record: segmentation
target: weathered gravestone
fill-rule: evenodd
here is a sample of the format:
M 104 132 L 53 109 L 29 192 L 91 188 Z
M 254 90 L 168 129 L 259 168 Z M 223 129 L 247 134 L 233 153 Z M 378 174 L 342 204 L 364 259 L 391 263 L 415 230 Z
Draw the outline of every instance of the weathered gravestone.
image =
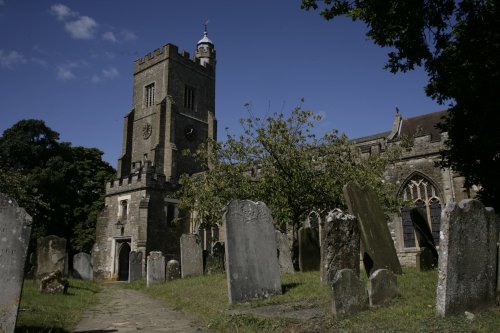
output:
M 153 284 L 165 282 L 165 257 L 163 256 L 161 251 L 151 251 L 147 259 L 147 285 L 148 287 Z
M 397 278 L 395 274 L 389 270 L 383 269 L 379 269 L 374 271 L 369 278 L 368 289 L 369 300 L 370 306 L 381 306 L 385 305 L 389 303 L 400 295 L 399 290 L 397 286 Z
M 166 280 L 169 281 L 171 281 L 180 278 L 180 265 L 178 261 L 173 259 L 167 262 L 166 269 Z
M 303 227 L 298 230 L 299 253 L 299 267 L 301 272 L 308 271 L 316 271 L 320 269 L 320 253 L 319 236 L 319 232 L 317 228 L 311 227 Z
M 254 202 L 246 200 L 233 200 L 226 206 L 223 218 L 225 229 L 225 245 L 227 265 L 226 269 L 228 286 L 228 294 L 230 303 L 238 303 L 245 302 L 258 297 L 266 297 L 272 294 L 282 294 L 279 265 L 277 255 L 277 249 L 273 223 L 270 209 L 262 202 Z
M 352 269 L 343 269 L 338 270 L 332 282 L 332 313 L 338 320 L 349 315 L 357 313 L 368 308 L 368 297 L 367 295 L 364 281 Z
M 373 189 L 368 186 L 360 187 L 356 182 L 350 182 L 344 186 L 343 191 L 349 211 L 353 215 L 357 218 L 360 230 L 361 237 L 364 249 L 363 258 L 364 267 L 368 276 L 374 271 L 378 269 L 389 269 L 397 274 L 402 274 L 402 270 L 397 256 L 393 241 L 388 228 L 384 213 L 379 204 L 378 199 Z
M 417 271 L 426 271 L 431 270 L 436 267 L 437 267 L 437 262 L 433 252 L 431 249 L 424 247 L 419 250 L 416 255 L 416 267 Z
M 183 278 L 192 276 L 196 276 L 203 275 L 203 253 L 202 248 L 201 241 L 198 235 L 192 234 L 183 234 L 180 239 L 181 259 L 180 266 L 181 264 L 181 274 Z
M 322 228 L 321 264 L 320 271 L 320 280 L 323 285 L 331 285 L 335 276 L 337 271 L 341 269 L 351 269 L 355 274 L 359 276 L 359 269 L 360 263 L 359 259 L 360 245 L 360 239 L 359 228 L 356 219 L 353 215 L 346 214 L 339 210 L 334 210 L 329 213 Z
M 277 230 L 275 232 L 276 237 L 277 249 L 278 260 L 280 268 L 280 273 L 294 273 L 294 269 L 289 246 L 287 235 Z
M 93 270 L 92 266 L 91 257 L 88 253 L 78 253 L 73 256 L 73 277 L 84 280 L 92 280 L 92 274 Z
M 30 237 L 32 218 L 26 213 L 24 209 L 19 207 L 16 201 L 1 193 L 0 194 L 0 299 L 0 332 L 10 333 L 14 332 L 18 311 L 24 276 L 24 269 Z
M 143 264 L 142 260 L 142 252 L 132 251 L 131 251 L 129 255 L 129 271 L 128 282 L 131 282 L 142 279 L 142 268 Z
M 445 316 L 482 309 L 495 305 L 496 265 L 496 247 L 498 234 L 494 211 L 492 208 L 485 208 L 482 203 L 476 200 L 466 199 L 458 203 L 449 203 L 442 213 L 439 253 L 439 261 L 438 282 L 436 296 L 436 311 L 438 316 Z
M 410 215 L 411 219 L 415 232 L 417 240 L 419 247 L 423 248 L 427 248 L 427 251 L 430 251 L 434 262 L 433 262 L 432 266 L 437 266 L 438 260 L 438 255 L 433 235 L 424 212 L 422 208 L 416 207 L 410 210 Z
M 53 235 L 48 236 L 37 239 L 37 278 L 40 279 L 49 274 L 56 271 L 65 272 L 66 250 L 66 239 Z
M 51 294 L 62 293 L 66 294 L 69 286 L 69 282 L 63 278 L 63 273 L 58 270 L 48 274 L 41 278 L 40 285 L 40 291 L 43 293 L 49 293 Z

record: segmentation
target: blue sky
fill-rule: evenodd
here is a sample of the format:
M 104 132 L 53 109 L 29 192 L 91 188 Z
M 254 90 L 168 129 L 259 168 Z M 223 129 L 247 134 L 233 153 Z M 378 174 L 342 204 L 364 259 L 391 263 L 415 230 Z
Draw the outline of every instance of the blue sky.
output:
M 304 98 L 303 108 L 324 114 L 324 118 L 317 128 L 319 134 L 335 128 L 353 138 L 390 130 L 396 104 L 405 118 L 444 109 L 425 95 L 423 88 L 428 79 L 423 71 L 395 75 L 383 69 L 388 51 L 376 46 L 366 38 L 363 24 L 344 19 L 327 22 L 316 13 L 300 10 L 300 0 L 194 0 L 186 1 L 149 0 L 145 1 L 111 0 L 50 1 L 40 0 L 0 0 L 0 133 L 22 119 L 32 118 L 44 120 L 49 127 L 61 134 L 61 140 L 88 147 L 96 147 L 104 151 L 104 158 L 115 167 L 122 143 L 123 116 L 130 111 L 132 95 L 132 73 L 134 60 L 170 42 L 193 54 L 197 41 L 203 36 L 203 21 L 210 20 L 208 31 L 217 51 L 216 110 L 220 139 L 224 138 L 226 126 L 233 134 L 241 131 L 238 119 L 249 116 L 243 104 L 250 103 L 254 114 L 262 116 L 273 112 L 289 112 Z

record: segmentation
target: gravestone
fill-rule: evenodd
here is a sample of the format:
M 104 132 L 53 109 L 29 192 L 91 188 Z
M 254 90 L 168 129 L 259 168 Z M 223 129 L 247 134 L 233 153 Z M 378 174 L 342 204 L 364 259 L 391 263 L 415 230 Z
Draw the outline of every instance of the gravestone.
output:
M 92 274 L 93 270 L 92 266 L 91 257 L 88 253 L 78 253 L 73 256 L 73 277 L 84 280 L 92 280 Z
M 142 279 L 142 268 L 143 264 L 142 259 L 142 252 L 138 251 L 131 251 L 129 255 L 129 271 L 128 282 L 131 282 Z
M 40 285 L 40 291 L 43 293 L 55 294 L 59 293 L 62 294 L 66 294 L 69 286 L 69 282 L 63 278 L 63 273 L 58 270 L 48 274 L 41 278 Z
M 342 269 L 337 271 L 331 285 L 332 291 L 332 313 L 338 320 L 349 315 L 357 313 L 368 308 L 368 297 L 367 295 L 364 281 L 352 269 Z
M 381 306 L 386 305 L 396 298 L 400 295 L 399 290 L 397 286 L 397 278 L 395 274 L 389 270 L 385 269 L 379 269 L 372 273 L 369 279 L 368 286 L 368 290 L 369 300 L 370 306 Z
M 32 219 L 23 208 L 19 207 L 16 201 L 4 194 L 0 193 L 0 297 L 0 332 L 13 333 L 16 323 L 24 276 L 24 270 L 30 238 Z
M 437 267 L 437 262 L 433 252 L 431 249 L 424 247 L 419 250 L 416 255 L 416 267 L 417 271 L 426 271 L 431 270 Z
M 494 210 L 490 208 L 485 208 L 482 203 L 476 200 L 469 199 L 456 203 L 449 203 L 442 212 L 439 257 L 438 283 L 436 294 L 436 314 L 443 317 L 464 312 L 480 310 L 495 305 L 496 265 L 496 248 L 498 233 Z
M 198 235 L 192 234 L 183 234 L 180 239 L 181 259 L 180 266 L 181 264 L 181 274 L 182 278 L 186 278 L 186 277 L 203 275 L 203 254 L 201 241 Z
M 166 280 L 169 281 L 175 280 L 181 277 L 180 274 L 180 265 L 178 261 L 173 259 L 167 262 L 166 269 Z
M 151 251 L 147 259 L 147 286 L 149 287 L 150 285 L 165 282 L 165 257 L 163 256 L 161 251 Z
M 225 272 L 225 247 L 224 242 L 216 241 L 218 242 L 215 242 L 212 248 L 212 261 L 211 265 L 207 271 L 210 273 L 214 272 L 217 273 L 221 272 Z
M 422 208 L 415 207 L 410 210 L 410 215 L 411 219 L 415 232 L 417 240 L 419 247 L 423 248 L 427 248 L 427 252 L 431 252 L 434 263 L 432 264 L 437 267 L 438 259 L 438 255 L 432 232 L 425 216 L 425 214 Z
M 287 236 L 283 233 L 276 229 L 275 233 L 276 237 L 277 249 L 278 260 L 280 268 L 280 272 L 289 274 L 294 273 L 294 270 L 290 250 Z
M 49 274 L 56 271 L 65 272 L 66 252 L 66 239 L 53 235 L 48 236 L 37 239 L 37 278 L 40 279 Z
M 299 252 L 299 267 L 301 272 L 308 271 L 316 271 L 320 269 L 320 255 L 319 234 L 318 229 L 311 227 L 303 227 L 298 230 Z
M 356 219 L 353 215 L 346 214 L 339 210 L 334 210 L 328 214 L 322 229 L 320 280 L 322 284 L 330 286 L 338 270 L 343 269 L 351 269 L 355 274 L 359 276 L 359 270 L 360 262 L 359 258 L 360 248 L 360 237 L 359 228 Z
M 271 211 L 264 203 L 245 200 L 232 200 L 225 208 L 223 218 L 225 229 L 226 268 L 228 287 L 228 294 L 230 303 L 243 303 L 255 298 L 264 297 L 274 294 L 281 294 L 280 270 L 277 255 L 277 248 Z
M 367 275 L 378 269 L 389 269 L 397 274 L 402 274 L 402 271 L 384 213 L 378 201 L 376 193 L 368 186 L 360 187 L 356 182 L 350 182 L 343 187 L 344 196 L 350 213 L 357 218 L 364 250 L 363 257 L 363 261 Z

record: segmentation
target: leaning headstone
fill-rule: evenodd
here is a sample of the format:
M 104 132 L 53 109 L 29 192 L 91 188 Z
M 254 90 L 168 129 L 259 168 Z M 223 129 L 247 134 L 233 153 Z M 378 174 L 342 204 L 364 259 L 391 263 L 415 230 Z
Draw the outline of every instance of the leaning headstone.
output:
M 426 271 L 431 270 L 437 267 L 437 262 L 433 252 L 431 249 L 424 247 L 419 250 L 416 255 L 416 267 L 417 271 Z
M 129 273 L 128 282 L 131 282 L 142 279 L 142 252 L 138 251 L 131 251 L 129 255 Z
M 319 234 L 318 229 L 311 227 L 303 227 L 298 230 L 299 252 L 299 267 L 301 272 L 308 271 L 316 271 L 320 269 L 320 255 Z
M 343 187 L 344 196 L 350 213 L 356 217 L 358 221 L 364 250 L 363 257 L 363 261 L 367 275 L 378 269 L 388 269 L 397 274 L 402 274 L 402 270 L 397 256 L 393 240 L 390 234 L 386 219 L 375 192 L 368 186 L 360 187 L 356 182 L 350 182 Z
M 203 275 L 203 253 L 202 248 L 201 241 L 198 235 L 192 234 L 183 234 L 180 239 L 181 259 L 180 266 L 181 264 L 181 272 L 182 278 L 186 278 L 186 277 Z
M 78 253 L 73 256 L 73 276 L 76 278 L 84 280 L 92 280 L 92 270 L 93 272 L 92 266 L 91 257 L 89 254 L 85 253 Z
M 356 219 L 353 215 L 346 214 L 339 210 L 334 210 L 329 213 L 323 226 L 322 230 L 320 280 L 323 285 L 331 285 L 335 276 L 337 271 L 341 269 L 351 269 L 355 274 L 359 276 L 359 270 L 360 262 L 359 258 L 360 248 L 360 235 L 358 225 Z
M 169 281 L 175 280 L 179 278 L 180 278 L 180 266 L 178 261 L 173 259 L 167 262 L 166 269 L 166 280 Z
M 16 201 L 1 193 L 0 194 L 0 299 L 0 332 L 13 333 L 16 323 L 24 276 L 24 269 L 30 237 L 32 219 L 23 208 L 19 207 Z
M 56 271 L 65 272 L 66 252 L 66 239 L 53 235 L 48 236 L 37 239 L 37 278 L 40 279 L 49 274 Z
M 443 317 L 468 311 L 480 310 L 495 305 L 496 265 L 496 247 L 498 234 L 494 210 L 490 208 L 485 208 L 482 203 L 476 200 L 468 199 L 462 201 L 458 204 L 450 202 L 442 213 L 439 253 L 439 261 L 438 282 L 436 296 L 436 314 Z
M 417 207 L 410 209 L 410 215 L 411 219 L 415 232 L 418 244 L 420 248 L 427 248 L 431 253 L 434 261 L 433 265 L 437 265 L 438 261 L 438 255 L 436 247 L 432 233 L 422 208 Z
M 338 319 L 360 312 L 368 308 L 368 298 L 365 287 L 364 281 L 352 269 L 340 269 L 336 274 L 332 282 L 332 314 Z
M 43 293 L 55 294 L 59 293 L 62 294 L 66 294 L 69 286 L 69 282 L 63 278 L 63 273 L 58 270 L 56 271 L 44 276 L 41 280 L 40 285 L 40 291 Z
M 280 272 L 289 274 L 294 273 L 294 269 L 289 246 L 287 235 L 277 230 L 275 232 L 276 237 L 277 249 L 278 260 L 280 268 Z
M 270 209 L 264 203 L 245 200 L 233 200 L 226 206 L 223 218 L 225 229 L 225 245 L 227 265 L 226 267 L 228 287 L 228 294 L 230 303 L 237 303 L 246 302 L 254 298 L 265 297 L 274 294 L 281 294 L 280 270 L 277 255 L 277 250 L 273 222 Z
M 381 306 L 386 305 L 396 298 L 400 295 L 399 290 L 397 286 L 397 278 L 395 274 L 389 270 L 383 269 L 379 269 L 372 273 L 369 278 L 368 289 L 369 300 L 370 306 Z
M 163 256 L 161 251 L 151 251 L 147 259 L 147 285 L 148 287 L 153 284 L 165 282 L 165 257 Z

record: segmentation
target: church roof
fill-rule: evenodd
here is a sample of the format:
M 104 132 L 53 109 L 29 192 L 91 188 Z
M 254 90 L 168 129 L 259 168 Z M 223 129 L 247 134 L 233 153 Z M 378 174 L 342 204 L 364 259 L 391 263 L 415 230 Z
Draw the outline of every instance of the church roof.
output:
M 429 135 L 431 136 L 431 141 L 439 141 L 441 137 L 441 130 L 436 127 L 443 119 L 447 114 L 447 110 L 443 110 L 435 112 L 413 117 L 402 120 L 399 137 L 407 137 Z

